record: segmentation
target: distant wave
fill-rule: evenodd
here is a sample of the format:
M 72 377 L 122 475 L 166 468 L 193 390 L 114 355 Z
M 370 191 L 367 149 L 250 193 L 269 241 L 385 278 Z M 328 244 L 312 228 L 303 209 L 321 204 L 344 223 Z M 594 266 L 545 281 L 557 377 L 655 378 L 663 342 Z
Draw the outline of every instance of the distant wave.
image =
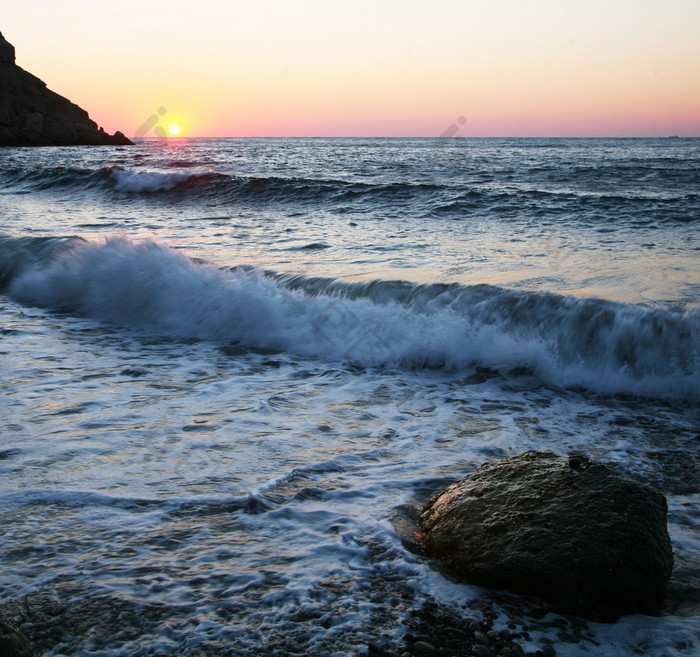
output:
M 700 310 L 678 311 L 552 294 L 508 290 L 488 285 L 418 284 L 396 281 L 346 282 L 341 280 L 277 274 L 248 267 L 226 270 L 193 260 L 155 241 L 134 241 L 120 235 L 98 243 L 72 238 L 0 238 L 0 280 L 5 282 L 10 295 L 21 302 L 70 311 L 153 335 L 194 338 L 232 342 L 251 349 L 274 349 L 322 359 L 349 361 L 367 367 L 437 368 L 455 372 L 479 364 L 507 373 L 517 368 L 553 385 L 582 387 L 602 393 L 623 393 L 700 400 Z
M 370 192 L 382 194 L 390 198 L 400 197 L 414 190 L 423 191 L 435 191 L 441 189 L 440 185 L 403 183 L 375 184 L 324 179 L 236 176 L 211 171 L 197 172 L 128 170 L 118 166 L 109 166 L 98 168 L 56 166 L 27 169 L 20 167 L 9 167 L 0 172 L 0 188 L 6 189 L 15 188 L 21 191 L 37 191 L 73 187 L 79 189 L 101 187 L 119 192 L 140 194 L 185 189 L 226 195 L 232 198 L 249 196 L 270 197 L 289 197 L 324 194 L 334 194 L 346 200 Z
M 9 167 L 0 172 L 0 189 L 22 191 L 41 191 L 73 189 L 78 191 L 94 189 L 112 190 L 116 192 L 142 194 L 180 189 L 200 189 L 210 187 L 218 181 L 229 178 L 225 175 L 209 171 L 201 172 L 167 172 L 127 170 L 117 166 L 106 166 L 95 169 L 87 167 L 65 166 L 26 169 L 19 167 Z
M 240 176 L 211 171 L 195 170 L 182 164 L 182 170 L 154 171 L 108 166 L 99 168 L 59 166 L 27 169 L 16 166 L 0 170 L 0 190 L 11 193 L 43 192 L 112 194 L 145 202 L 152 199 L 216 203 L 273 203 L 333 208 L 361 207 L 367 209 L 388 208 L 430 218 L 460 218 L 473 215 L 506 218 L 525 214 L 576 217 L 578 221 L 590 216 L 596 222 L 600 216 L 660 221 L 694 221 L 699 219 L 698 195 L 674 194 L 672 187 L 661 191 L 618 188 L 615 192 L 604 189 L 574 189 L 565 181 L 557 180 L 556 172 L 540 171 L 540 178 L 527 186 L 498 184 L 490 187 L 488 180 L 479 183 L 393 182 L 350 181 L 321 178 L 262 176 Z
M 169 191 L 176 188 L 185 189 L 204 189 L 223 179 L 229 178 L 225 175 L 211 172 L 195 173 L 171 172 L 167 173 L 155 172 L 142 172 L 128 171 L 114 167 L 109 169 L 110 181 L 114 190 L 120 192 L 128 192 L 143 193 Z

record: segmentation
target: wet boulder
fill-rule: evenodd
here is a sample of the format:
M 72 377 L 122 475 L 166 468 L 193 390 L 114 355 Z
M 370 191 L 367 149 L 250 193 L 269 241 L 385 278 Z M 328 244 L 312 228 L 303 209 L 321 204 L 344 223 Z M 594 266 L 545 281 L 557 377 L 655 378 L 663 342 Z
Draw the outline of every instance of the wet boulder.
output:
M 659 613 L 674 563 L 666 524 L 667 506 L 664 495 L 580 454 L 565 458 L 548 451 L 531 451 L 486 465 L 432 497 L 421 514 L 418 525 L 421 548 L 466 582 L 544 598 L 560 611 L 599 621 L 610 621 L 629 613 Z

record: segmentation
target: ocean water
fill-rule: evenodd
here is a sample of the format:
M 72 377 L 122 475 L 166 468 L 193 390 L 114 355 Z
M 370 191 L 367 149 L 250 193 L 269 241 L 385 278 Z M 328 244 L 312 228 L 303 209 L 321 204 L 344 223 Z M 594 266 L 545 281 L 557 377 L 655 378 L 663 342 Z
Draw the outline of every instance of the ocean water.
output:
M 359 655 L 409 645 L 412 619 L 428 607 L 511 631 L 526 652 L 552 642 L 558 655 L 700 655 L 700 139 L 203 139 L 145 140 L 130 148 L 0 149 L 0 374 L 3 394 L 0 447 L 0 599 L 47 655 L 116 656 L 167 655 Z M 533 448 L 585 452 L 666 494 L 676 565 L 663 616 L 627 616 L 612 624 L 578 624 L 521 599 L 454 582 L 410 549 L 410 516 L 431 494 L 486 462 Z

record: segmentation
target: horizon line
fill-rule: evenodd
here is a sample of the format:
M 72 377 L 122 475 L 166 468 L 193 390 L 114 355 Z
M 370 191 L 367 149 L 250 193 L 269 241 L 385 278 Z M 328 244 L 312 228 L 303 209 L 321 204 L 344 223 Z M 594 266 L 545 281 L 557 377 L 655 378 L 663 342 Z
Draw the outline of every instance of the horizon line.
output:
M 194 139 L 430 139 L 452 141 L 479 139 L 609 139 L 700 139 L 700 135 L 662 135 L 646 136 L 636 135 L 632 136 L 610 135 L 586 136 L 549 136 L 545 135 L 533 136 L 457 136 L 449 137 L 425 135 L 407 136 L 397 136 L 385 135 L 381 136 L 335 135 L 330 136 L 314 135 L 291 135 L 287 136 L 275 135 L 221 136 L 187 136 L 145 137 L 131 137 L 140 141 L 172 141 Z

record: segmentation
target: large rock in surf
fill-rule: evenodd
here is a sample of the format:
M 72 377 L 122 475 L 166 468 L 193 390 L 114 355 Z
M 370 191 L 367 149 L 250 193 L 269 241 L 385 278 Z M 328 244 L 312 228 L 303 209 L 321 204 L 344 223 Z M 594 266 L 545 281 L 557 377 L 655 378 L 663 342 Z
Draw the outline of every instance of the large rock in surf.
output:
M 30 643 L 23 633 L 14 625 L 0 611 L 0 657 L 30 657 L 34 654 Z
M 110 135 L 97 126 L 85 110 L 47 88 L 45 83 L 16 65 L 14 47 L 4 39 L 0 32 L 0 146 L 105 145 L 128 145 L 133 143 L 120 132 Z
M 673 565 L 673 556 L 666 525 L 667 505 L 664 496 L 655 490 L 616 473 L 608 467 L 580 455 L 565 458 L 548 451 L 531 451 L 483 466 L 472 474 L 442 491 L 428 502 L 419 519 L 419 538 L 426 554 L 436 557 L 458 576 L 467 582 L 536 596 L 548 601 L 561 611 L 595 620 L 610 621 L 626 613 L 659 613 Z

